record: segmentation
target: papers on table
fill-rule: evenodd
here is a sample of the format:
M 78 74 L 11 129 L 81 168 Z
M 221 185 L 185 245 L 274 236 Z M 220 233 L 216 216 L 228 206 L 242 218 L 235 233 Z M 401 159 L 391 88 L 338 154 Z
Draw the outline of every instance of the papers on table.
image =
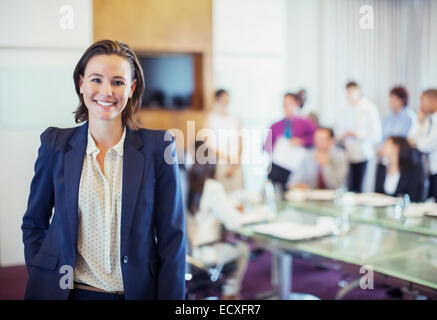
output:
M 399 203 L 400 199 L 395 197 L 377 193 L 357 193 L 347 192 L 339 199 L 339 203 L 345 206 L 353 206 L 358 205 L 374 207 L 380 207 L 393 206 Z
M 424 215 L 434 216 L 437 217 L 437 204 L 435 203 L 412 203 L 404 210 L 403 215 L 407 217 L 420 217 Z
M 272 162 L 277 165 L 288 170 L 293 171 L 298 170 L 307 152 L 305 148 L 298 146 L 293 146 L 289 140 L 283 137 L 281 137 L 276 141 L 272 156 Z
M 242 225 L 253 224 L 263 222 L 270 220 L 274 217 L 275 213 L 270 212 L 265 206 L 256 206 L 249 210 L 249 212 L 245 212 L 240 215 L 240 222 Z
M 336 191 L 334 190 L 327 190 L 319 189 L 315 189 L 313 190 L 308 190 L 306 197 L 310 200 L 322 200 L 326 201 L 330 200 L 334 200 L 336 195 Z
M 336 191 L 334 190 L 312 189 L 293 189 L 286 192 L 285 197 L 288 201 L 297 201 L 312 200 L 316 200 L 325 201 L 334 200 L 336 196 Z
M 323 219 L 318 221 L 317 225 L 308 225 L 292 222 L 287 221 L 283 221 L 268 223 L 257 225 L 252 229 L 257 233 L 266 234 L 275 237 L 287 240 L 295 241 L 300 240 L 305 240 L 320 237 L 331 235 L 333 233 L 335 226 L 334 220 L 330 217 L 322 217 Z
M 360 205 L 374 207 L 381 207 L 392 206 L 396 205 L 399 201 L 399 199 L 398 198 L 382 194 L 376 193 L 362 193 L 358 194 L 355 194 L 355 204 Z
M 241 189 L 242 190 L 237 190 L 232 193 L 229 197 L 234 203 L 241 204 L 247 203 L 253 205 L 258 205 L 262 203 L 263 202 L 263 198 L 260 192 L 257 192 L 245 190 Z
M 261 222 L 264 222 L 270 219 L 264 214 L 258 213 L 251 213 L 253 214 L 247 213 L 249 214 L 242 214 L 240 221 L 242 225 L 253 224 Z

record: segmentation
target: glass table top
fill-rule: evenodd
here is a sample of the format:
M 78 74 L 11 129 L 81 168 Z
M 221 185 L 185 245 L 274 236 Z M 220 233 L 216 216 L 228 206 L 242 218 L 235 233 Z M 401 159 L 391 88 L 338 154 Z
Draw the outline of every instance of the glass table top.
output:
M 353 221 L 377 225 L 398 230 L 408 231 L 437 237 L 437 217 L 428 216 L 416 217 L 406 217 L 399 214 L 396 210 L 394 206 L 376 208 L 363 206 L 345 207 L 333 201 L 326 201 L 306 200 L 304 201 L 297 201 L 291 202 L 287 201 L 283 201 L 280 207 L 285 208 L 289 207 L 296 208 L 306 211 L 313 212 L 323 215 L 333 216 L 335 217 L 347 214 L 350 220 Z
M 270 247 L 293 252 L 294 251 L 304 252 L 360 266 L 369 265 L 377 272 L 397 278 L 409 281 L 431 288 L 437 289 L 437 237 L 405 231 L 394 228 L 388 228 L 373 224 L 357 222 L 351 219 L 348 223 L 342 234 L 301 241 L 290 241 L 254 232 L 253 225 L 244 226 L 237 233 L 250 237 Z M 274 221 L 288 221 L 311 225 L 315 225 L 321 213 L 293 208 L 286 206 L 278 214 Z M 340 224 L 345 225 L 348 220 L 338 220 Z

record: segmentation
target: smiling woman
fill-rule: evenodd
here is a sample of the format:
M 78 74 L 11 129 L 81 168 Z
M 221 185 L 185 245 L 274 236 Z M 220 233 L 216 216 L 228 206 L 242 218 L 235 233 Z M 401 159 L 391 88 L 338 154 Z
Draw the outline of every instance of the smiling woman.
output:
M 25 299 L 70 299 L 74 300 L 93 299 L 117 300 L 124 299 L 183 299 L 185 283 L 185 226 L 175 149 L 174 137 L 164 131 L 140 129 L 136 116 L 140 106 L 144 89 L 143 71 L 134 52 L 125 44 L 115 41 L 103 40 L 94 44 L 84 52 L 74 71 L 74 81 L 80 103 L 75 113 L 75 122 L 86 124 L 73 128 L 48 128 L 41 136 L 41 145 L 35 165 L 35 175 L 32 181 L 27 210 L 24 216 L 22 225 L 26 264 L 29 274 Z M 171 150 L 172 159 L 163 157 Z
M 127 125 L 133 129 L 137 129 L 139 126 L 135 116 L 139 110 L 144 90 L 144 81 L 143 72 L 139 62 L 135 54 L 127 45 L 114 41 L 109 41 L 105 40 L 96 43 L 85 52 L 79 61 L 74 71 L 73 77 L 76 90 L 80 100 L 80 104 L 75 112 L 75 119 L 78 124 L 89 119 L 89 111 L 94 112 L 94 109 L 89 110 L 87 106 L 91 107 L 95 105 L 102 107 L 111 107 L 102 109 L 106 111 L 111 110 L 109 116 L 115 117 L 122 112 L 122 120 L 124 125 Z M 93 100 L 99 99 L 100 104 Z M 118 105 L 113 107 L 112 103 L 116 103 Z

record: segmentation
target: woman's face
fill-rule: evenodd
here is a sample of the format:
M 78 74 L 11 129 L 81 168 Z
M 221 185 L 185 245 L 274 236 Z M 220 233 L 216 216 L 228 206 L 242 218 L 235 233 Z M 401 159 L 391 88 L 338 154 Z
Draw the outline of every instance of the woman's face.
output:
M 354 87 L 347 88 L 346 91 L 347 100 L 351 106 L 354 106 L 360 101 L 361 97 L 361 91 L 359 87 L 352 86 Z
M 403 107 L 403 102 L 400 98 L 393 94 L 390 94 L 389 99 L 389 104 L 391 109 L 396 112 L 402 109 Z
M 89 120 L 110 121 L 120 118 L 129 98 L 131 98 L 136 86 L 136 79 L 132 82 L 132 72 L 130 63 L 125 59 L 117 55 L 102 55 L 93 56 L 88 62 L 85 69 L 83 77 L 81 75 L 79 82 L 81 92 L 83 96 L 84 102 L 88 110 Z
M 394 143 L 393 143 L 392 139 L 389 138 L 384 142 L 382 150 L 382 156 L 387 158 L 391 159 L 394 157 L 398 156 L 399 152 L 399 147 Z
M 229 105 L 230 99 L 229 94 L 227 93 L 223 93 L 220 97 L 217 102 L 221 105 L 221 106 L 226 107 Z

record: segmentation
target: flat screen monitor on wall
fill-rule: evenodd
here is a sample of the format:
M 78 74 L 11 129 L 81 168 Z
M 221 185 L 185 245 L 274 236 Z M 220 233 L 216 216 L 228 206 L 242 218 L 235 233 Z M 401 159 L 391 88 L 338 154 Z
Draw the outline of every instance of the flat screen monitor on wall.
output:
M 139 60 L 144 72 L 145 84 L 145 90 L 143 100 L 143 108 L 157 108 L 175 110 L 190 108 L 193 104 L 194 82 L 194 66 L 193 57 L 188 54 L 149 54 L 145 55 L 139 55 Z

